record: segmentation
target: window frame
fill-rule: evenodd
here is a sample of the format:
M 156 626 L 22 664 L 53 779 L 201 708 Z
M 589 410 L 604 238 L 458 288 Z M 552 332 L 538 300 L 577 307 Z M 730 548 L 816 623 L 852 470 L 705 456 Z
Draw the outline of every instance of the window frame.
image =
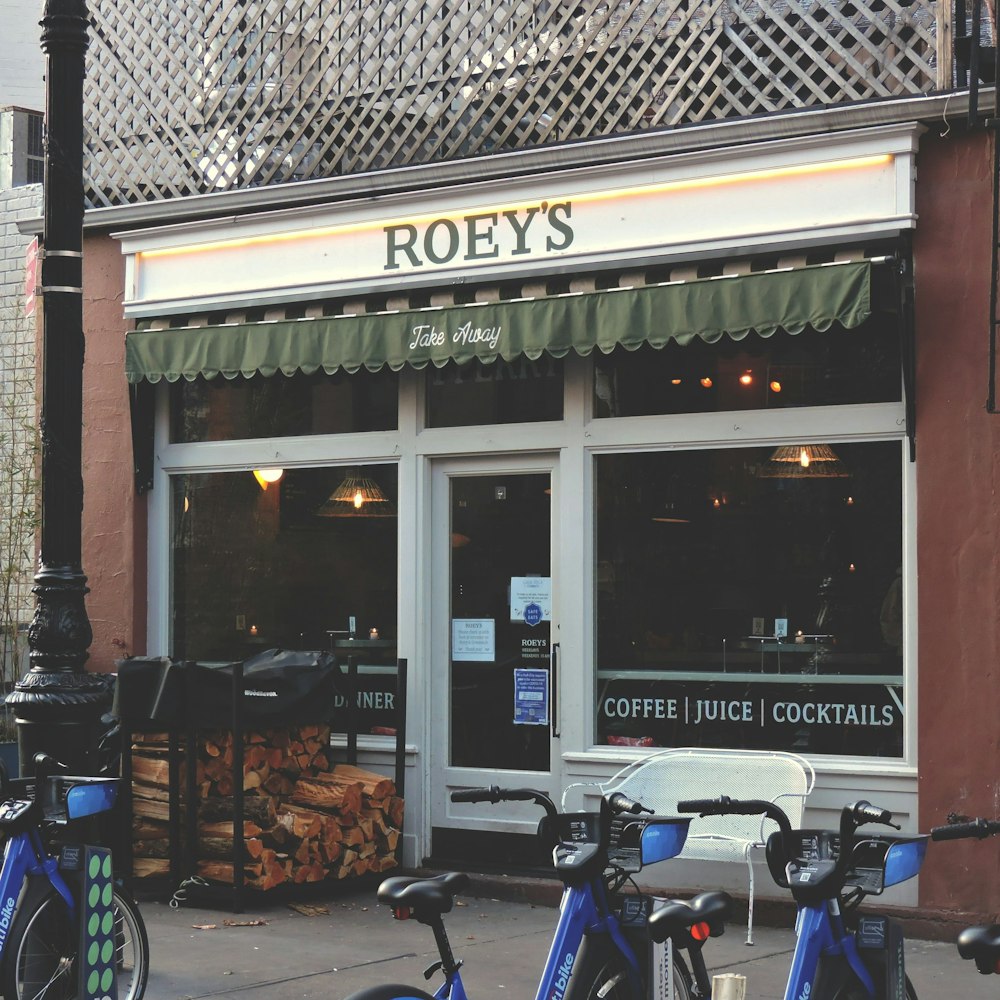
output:
M 560 590 L 563 663 L 574 664 L 585 690 L 563 710 L 563 764 L 572 775 L 635 755 L 595 743 L 596 716 L 593 679 L 597 664 L 594 628 L 596 539 L 594 457 L 603 453 L 780 445 L 788 442 L 791 427 L 798 443 L 896 441 L 902 465 L 904 620 L 904 734 L 902 758 L 822 757 L 824 770 L 853 773 L 916 775 L 917 695 L 916 465 L 908 460 L 905 395 L 899 402 L 836 405 L 755 411 L 725 411 L 657 416 L 595 418 L 593 412 L 593 361 L 571 354 L 564 360 L 563 421 L 464 427 L 426 427 L 424 372 L 404 370 L 399 381 L 398 430 L 296 438 L 169 444 L 169 397 L 161 385 L 156 400 L 154 490 L 149 494 L 147 648 L 152 656 L 169 650 L 170 606 L 169 478 L 173 473 L 245 470 L 280 463 L 285 466 L 397 463 L 399 496 L 397 586 L 399 653 L 416 662 L 431 655 L 430 626 L 425 620 L 431 566 L 430 463 L 436 457 L 552 452 L 560 453 L 560 566 L 553 569 L 569 582 Z M 413 742 L 424 739 L 434 710 L 426 691 L 413 690 Z M 559 686 L 570 698 L 568 677 Z

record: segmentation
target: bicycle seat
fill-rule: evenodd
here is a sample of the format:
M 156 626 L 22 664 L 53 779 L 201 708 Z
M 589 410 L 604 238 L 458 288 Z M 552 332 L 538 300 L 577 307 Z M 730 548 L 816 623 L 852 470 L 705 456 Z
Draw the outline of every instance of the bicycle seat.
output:
M 960 956 L 965 959 L 974 959 L 980 974 L 1000 973 L 1000 925 L 994 924 L 987 926 L 976 926 L 965 929 L 960 933 L 957 943 Z
M 661 943 L 698 923 L 708 923 L 710 935 L 715 936 L 722 932 L 723 922 L 730 912 L 732 900 L 727 893 L 720 891 L 713 891 L 700 894 L 689 901 L 669 900 L 663 905 L 655 909 L 648 919 L 649 934 L 652 940 Z
M 466 888 L 470 882 L 467 873 L 452 872 L 424 879 L 418 877 L 402 876 L 392 877 L 382 882 L 377 891 L 377 898 L 380 903 L 389 905 L 394 909 L 410 908 L 418 920 L 423 916 L 444 914 L 452 909 L 455 894 Z

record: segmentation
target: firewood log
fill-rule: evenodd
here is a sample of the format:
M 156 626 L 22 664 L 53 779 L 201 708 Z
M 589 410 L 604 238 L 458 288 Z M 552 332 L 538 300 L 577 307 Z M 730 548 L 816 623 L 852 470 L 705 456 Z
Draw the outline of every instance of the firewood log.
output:
M 200 822 L 198 826 L 199 837 L 227 837 L 231 840 L 234 835 L 234 825 L 232 821 L 221 821 L 217 822 Z M 262 832 L 262 828 L 250 820 L 245 820 L 243 826 L 245 838 L 258 837 Z
M 170 845 L 169 840 L 163 839 L 148 841 L 134 840 L 132 845 L 133 855 L 138 858 L 170 858 Z
M 361 783 L 364 794 L 373 799 L 384 798 L 391 795 L 395 795 L 395 786 L 393 781 L 383 776 L 352 765 L 342 764 L 337 764 L 332 774 L 337 781 Z
M 164 859 L 159 859 L 141 858 L 137 857 L 133 859 L 133 873 L 136 878 L 143 878 L 169 875 L 170 869 L 169 861 Z
M 199 876 L 208 880 L 229 884 L 234 884 L 234 865 L 230 862 L 211 860 L 202 860 L 197 863 L 196 872 Z M 258 861 L 244 865 L 245 881 L 248 885 L 260 878 L 263 872 L 263 864 Z
M 246 796 L 244 800 L 244 818 L 251 820 L 263 829 L 268 829 L 276 824 L 276 807 L 273 799 L 265 796 Z M 217 798 L 207 799 L 201 802 L 199 808 L 199 816 L 202 821 L 210 822 L 219 821 L 232 821 L 234 817 L 234 800 L 226 795 Z
M 169 763 L 167 759 L 163 758 L 134 755 L 132 759 L 132 773 L 133 781 L 149 785 L 160 786 L 164 788 L 169 788 Z
M 363 786 L 358 782 L 338 780 L 334 774 L 318 774 L 310 778 L 301 777 L 296 784 L 291 797 L 294 803 L 355 814 L 361 807 L 361 802 Z
M 234 842 L 232 838 L 218 837 L 199 837 L 199 855 L 203 858 L 232 859 L 234 852 Z M 250 858 L 259 858 L 264 850 L 263 843 L 259 838 L 250 838 L 244 840 L 246 856 Z

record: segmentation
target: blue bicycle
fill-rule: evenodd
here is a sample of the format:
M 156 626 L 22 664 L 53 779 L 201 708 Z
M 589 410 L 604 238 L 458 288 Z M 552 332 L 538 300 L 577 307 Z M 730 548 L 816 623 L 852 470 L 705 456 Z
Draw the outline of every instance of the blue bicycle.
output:
M 716 799 L 679 801 L 678 812 L 706 815 L 766 815 L 780 826 L 766 842 L 765 854 L 769 870 L 777 885 L 790 890 L 798 906 L 795 949 L 784 997 L 788 1000 L 892 1000 L 905 997 L 916 1000 L 915 990 L 905 974 L 902 928 L 887 917 L 857 913 L 862 899 L 915 876 L 924 860 L 928 836 L 856 836 L 857 828 L 865 824 L 880 824 L 896 828 L 891 813 L 864 800 L 842 808 L 839 830 L 793 829 L 786 814 L 778 806 L 764 800 L 735 800 L 724 797 Z
M 709 937 L 722 934 L 731 899 L 723 892 L 707 892 L 689 901 L 657 900 L 637 892 L 619 895 L 621 889 L 645 865 L 676 856 L 683 847 L 690 819 L 640 815 L 644 807 L 618 792 L 604 796 L 599 812 L 559 813 L 546 793 L 526 788 L 511 789 L 494 786 L 454 792 L 453 802 L 487 802 L 532 801 L 545 809 L 538 833 L 545 846 L 552 847 L 556 872 L 564 886 L 557 925 L 536 995 L 537 1000 L 646 1000 L 651 995 L 670 997 L 680 1000 L 702 1000 L 712 993 L 701 949 Z M 391 907 L 395 919 L 414 919 L 432 928 L 441 959 L 424 972 L 426 980 L 438 971 L 445 979 L 433 996 L 415 987 L 397 984 L 368 988 L 353 994 L 350 1000 L 468 1000 L 465 988 L 444 927 L 443 915 L 451 910 L 455 895 L 468 885 L 467 874 L 449 873 L 431 878 L 393 877 L 383 882 L 377 892 L 378 901 Z M 686 952 L 692 971 L 679 952 Z
M 982 975 L 1000 974 L 1000 924 L 993 924 L 968 927 L 961 932 L 957 940 L 957 948 L 962 958 L 974 961 L 977 969 Z M 936 841 L 973 838 L 980 839 L 1000 834 L 1000 822 L 981 818 L 971 819 L 950 815 L 946 825 L 932 828 L 930 837 Z
M 105 884 L 99 895 L 105 907 L 103 918 L 93 908 L 100 900 L 93 898 L 86 936 L 83 915 L 88 903 L 80 897 L 87 854 L 82 845 L 60 837 L 61 845 L 50 849 L 46 842 L 67 830 L 72 821 L 106 812 L 115 802 L 118 779 L 70 776 L 58 772 L 66 769 L 48 755 L 35 756 L 35 778 L 9 779 L 0 762 L 0 831 L 7 838 L 0 875 L 0 988 L 6 1000 L 75 1000 L 80 996 L 81 966 L 89 958 L 81 953 L 81 942 L 88 937 L 91 963 L 102 958 L 103 971 L 93 984 L 106 990 L 105 981 L 117 979 L 118 1000 L 141 1000 L 147 982 L 149 949 L 145 926 L 134 903 L 112 877 L 109 855 L 102 867 Z

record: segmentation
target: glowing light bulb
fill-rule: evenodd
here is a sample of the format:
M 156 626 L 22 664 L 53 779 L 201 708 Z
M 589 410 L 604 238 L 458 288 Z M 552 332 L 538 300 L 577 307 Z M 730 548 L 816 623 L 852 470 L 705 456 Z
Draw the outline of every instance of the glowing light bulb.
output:
M 672 385 L 676 386 L 682 384 L 682 380 L 679 378 L 675 378 L 670 380 Z
M 364 498 L 363 494 L 361 490 L 357 490 L 354 494 L 353 499 L 353 505 L 356 509 L 360 509 L 364 503 Z
M 770 390 L 774 393 L 780 393 L 782 390 L 782 383 L 776 379 L 769 382 L 769 386 Z
M 269 485 L 277 482 L 282 478 L 284 470 L 280 468 L 270 468 L 266 469 L 254 469 L 253 474 L 262 490 L 266 491 Z
M 799 461 L 802 468 L 808 468 L 811 460 L 807 449 L 804 447 L 800 449 Z
M 753 383 L 753 379 L 752 372 L 748 370 L 739 377 L 739 382 L 744 386 L 749 386 Z
M 704 388 L 711 388 L 713 385 L 713 380 L 709 377 L 704 377 L 700 379 L 700 385 Z

